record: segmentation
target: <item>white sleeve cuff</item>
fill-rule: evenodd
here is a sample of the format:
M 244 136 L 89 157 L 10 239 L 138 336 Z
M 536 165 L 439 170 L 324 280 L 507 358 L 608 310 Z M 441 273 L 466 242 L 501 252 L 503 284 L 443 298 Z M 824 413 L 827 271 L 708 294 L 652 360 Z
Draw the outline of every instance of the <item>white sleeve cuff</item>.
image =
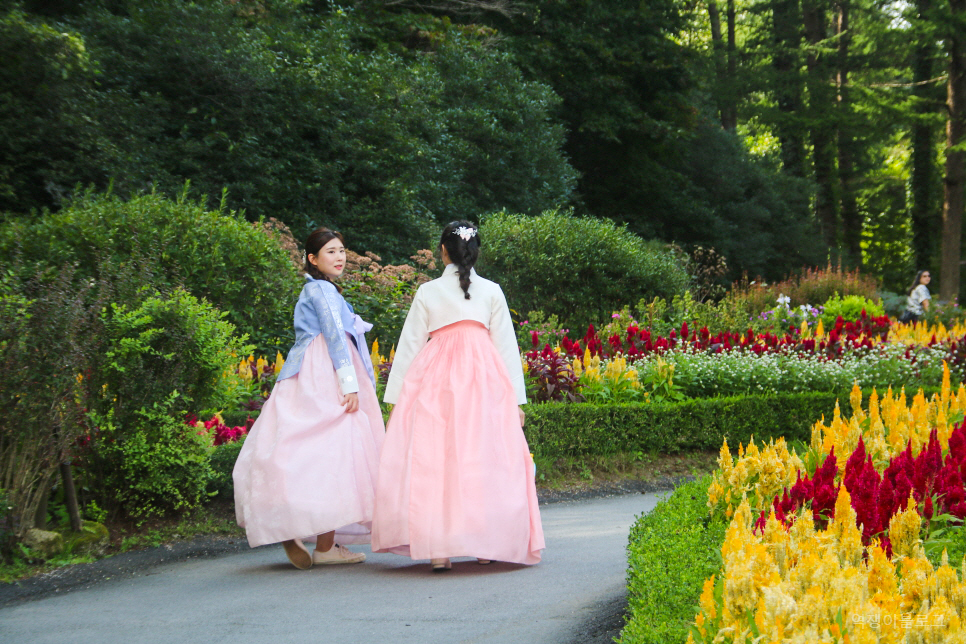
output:
M 352 393 L 357 393 L 359 390 L 359 385 L 354 366 L 349 365 L 336 370 L 336 374 L 339 381 L 339 385 L 342 395 L 346 395 Z

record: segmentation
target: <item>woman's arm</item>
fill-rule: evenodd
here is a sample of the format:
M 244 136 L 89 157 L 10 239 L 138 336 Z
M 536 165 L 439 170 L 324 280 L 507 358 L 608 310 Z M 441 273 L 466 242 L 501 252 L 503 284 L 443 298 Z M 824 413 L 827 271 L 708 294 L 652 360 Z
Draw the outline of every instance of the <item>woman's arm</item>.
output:
M 355 369 L 352 363 L 351 354 L 341 316 L 341 311 L 344 301 L 334 286 L 326 285 L 317 282 L 310 285 L 308 292 L 309 298 L 318 317 L 322 335 L 326 342 L 329 354 L 338 378 L 340 390 L 344 397 L 359 392 L 359 385 Z M 351 400 L 342 404 L 349 404 L 348 411 L 353 411 Z
M 504 294 L 498 285 L 491 306 L 491 315 L 489 331 L 493 343 L 504 362 L 516 395 L 518 405 L 527 404 L 526 390 L 521 357 L 515 334 L 511 315 Z
M 429 339 L 429 329 L 428 312 L 423 301 L 421 287 L 416 293 L 409 310 L 397 345 L 384 396 L 384 402 L 395 405 L 401 391 L 403 381 L 408 370 L 416 356 Z

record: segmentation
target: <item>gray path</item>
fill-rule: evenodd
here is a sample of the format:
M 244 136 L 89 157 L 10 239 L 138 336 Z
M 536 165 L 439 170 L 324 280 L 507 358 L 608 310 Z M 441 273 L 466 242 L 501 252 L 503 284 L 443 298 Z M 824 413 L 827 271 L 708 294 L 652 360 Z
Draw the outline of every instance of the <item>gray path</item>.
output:
M 155 568 L 148 575 L 103 583 L 92 588 L 0 609 L 0 643 L 107 643 L 121 644 L 191 642 L 242 644 L 252 642 L 421 643 L 481 642 L 534 644 L 570 642 L 575 629 L 603 603 L 623 595 L 628 531 L 636 516 L 653 508 L 661 494 L 633 495 L 547 505 L 541 508 L 547 544 L 542 563 L 531 568 L 497 563 L 483 567 L 470 560 L 456 560 L 450 573 L 432 574 L 427 564 L 392 555 L 370 555 L 366 564 L 294 570 L 279 547 L 266 547 L 215 559 L 187 561 Z

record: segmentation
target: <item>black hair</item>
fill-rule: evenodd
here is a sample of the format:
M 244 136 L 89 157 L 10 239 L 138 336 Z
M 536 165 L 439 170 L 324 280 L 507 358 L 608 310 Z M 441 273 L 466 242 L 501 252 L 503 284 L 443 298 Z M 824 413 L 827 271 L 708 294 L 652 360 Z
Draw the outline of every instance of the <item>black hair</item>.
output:
M 928 269 L 924 269 L 918 271 L 911 287 L 909 290 L 909 295 L 914 291 L 916 287 L 920 285 L 922 277 L 924 273 L 929 272 Z
M 315 279 L 328 281 L 334 285 L 341 294 L 342 288 L 310 262 L 308 258 L 309 255 L 317 255 L 321 249 L 333 239 L 339 239 L 344 244 L 344 239 L 341 233 L 337 232 L 325 227 L 320 227 L 311 232 L 305 242 L 305 272 Z
M 456 265 L 458 272 L 460 285 L 464 292 L 465 299 L 470 299 L 469 289 L 470 283 L 470 271 L 478 260 L 481 243 L 479 232 L 477 228 L 473 223 L 463 220 L 457 220 L 446 225 L 441 236 L 440 245 L 445 248 L 452 263 Z M 461 229 L 467 229 L 473 232 L 465 240 L 457 231 Z

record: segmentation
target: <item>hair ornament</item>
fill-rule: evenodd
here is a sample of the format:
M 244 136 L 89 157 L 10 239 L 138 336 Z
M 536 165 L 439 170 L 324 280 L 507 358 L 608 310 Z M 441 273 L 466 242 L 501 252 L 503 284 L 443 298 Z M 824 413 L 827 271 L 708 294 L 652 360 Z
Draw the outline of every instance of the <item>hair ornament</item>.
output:
M 464 226 L 460 226 L 453 231 L 453 233 L 459 236 L 464 242 L 468 242 L 472 237 L 476 236 L 477 232 L 476 229 Z

